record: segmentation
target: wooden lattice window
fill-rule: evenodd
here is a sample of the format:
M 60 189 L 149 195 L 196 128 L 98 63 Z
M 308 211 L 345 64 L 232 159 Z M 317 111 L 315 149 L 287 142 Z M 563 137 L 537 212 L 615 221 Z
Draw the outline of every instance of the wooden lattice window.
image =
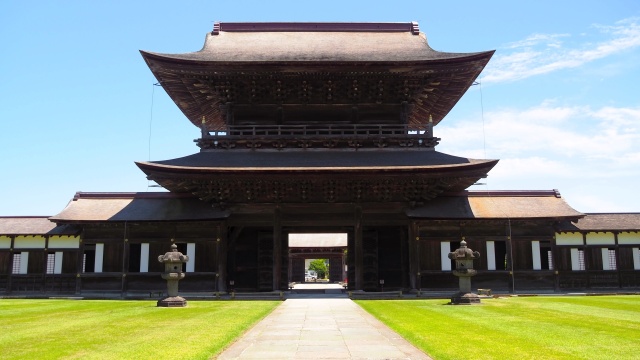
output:
M 12 274 L 18 274 L 20 273 L 21 257 L 21 253 L 14 253 L 13 256 L 12 270 Z
M 609 268 L 608 270 L 617 270 L 616 255 L 616 253 L 614 249 L 608 249 Z
M 55 270 L 55 253 L 49 253 L 47 254 L 46 269 L 46 274 L 54 274 Z
M 582 250 L 578 250 L 578 259 L 579 269 L 577 270 L 584 271 L 586 268 L 585 269 L 584 251 Z

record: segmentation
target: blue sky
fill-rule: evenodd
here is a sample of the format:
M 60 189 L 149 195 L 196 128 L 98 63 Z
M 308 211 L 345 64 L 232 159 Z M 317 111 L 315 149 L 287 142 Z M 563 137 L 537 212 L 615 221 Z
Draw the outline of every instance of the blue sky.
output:
M 636 0 L 492 1 L 415 1 L 411 2 L 345 1 L 173 1 L 4 1 L 0 2 L 0 155 L 0 216 L 21 215 L 53 215 L 62 210 L 77 191 L 135 192 L 153 190 L 133 161 L 162 160 L 184 156 L 199 151 L 192 141 L 199 136 L 199 130 L 189 123 L 156 82 L 137 50 L 173 53 L 198 51 L 215 21 L 417 21 L 434 49 L 449 52 L 497 51 L 480 78 L 481 85 L 472 87 L 434 132 L 443 139 L 437 150 L 459 156 L 502 159 L 482 186 L 471 187 L 478 190 L 542 190 L 558 189 L 571 206 L 582 212 L 640 212 L 637 184 L 640 174 L 640 2 Z

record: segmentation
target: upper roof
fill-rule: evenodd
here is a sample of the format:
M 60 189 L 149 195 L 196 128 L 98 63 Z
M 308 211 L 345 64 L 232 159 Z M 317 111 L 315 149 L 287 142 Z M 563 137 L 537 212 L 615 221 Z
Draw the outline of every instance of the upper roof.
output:
M 214 31 L 206 35 L 205 44 L 200 51 L 181 54 L 165 54 L 141 51 L 142 56 L 157 79 L 177 105 L 194 125 L 209 130 L 224 130 L 236 120 L 233 110 L 248 106 L 263 112 L 247 115 L 260 123 L 261 116 L 281 109 L 285 115 L 299 110 L 288 108 L 295 105 L 319 105 L 332 107 L 336 105 L 366 106 L 408 104 L 402 116 L 406 124 L 417 127 L 425 125 L 432 117 L 434 125 L 442 120 L 472 84 L 495 52 L 452 53 L 435 51 L 429 46 L 425 35 L 418 32 L 416 23 L 217 23 Z
M 105 222 L 112 221 L 116 222 L 131 221 L 180 221 L 220 219 L 229 216 L 228 212 L 220 211 L 213 208 L 200 200 L 189 195 L 160 192 L 130 193 L 86 193 L 78 192 L 63 211 L 49 219 L 56 222 L 89 222 L 96 221 Z
M 35 217 L 28 217 L 0 217 L 0 235 L 74 235 L 78 233 L 78 230 L 72 227 L 64 225 L 58 226 L 49 220 L 48 217 L 39 216 Z
M 407 215 L 414 218 L 437 219 L 522 219 L 547 218 L 552 219 L 564 218 L 577 219 L 585 216 L 569 206 L 555 189 L 551 191 L 466 191 L 462 193 L 453 195 L 442 195 L 420 207 L 408 210 Z
M 560 224 L 559 230 L 568 232 L 575 231 L 640 231 L 640 213 L 587 213 L 585 217 L 581 219 L 577 223 L 567 222 Z
M 181 54 L 162 54 L 143 51 L 143 55 L 156 55 L 167 59 L 206 62 L 410 62 L 463 58 L 481 54 L 489 54 L 493 52 L 461 53 L 438 52 L 432 49 L 428 44 L 425 34 L 418 31 L 418 23 L 230 23 L 216 23 L 213 32 L 207 33 L 203 47 L 200 51 Z

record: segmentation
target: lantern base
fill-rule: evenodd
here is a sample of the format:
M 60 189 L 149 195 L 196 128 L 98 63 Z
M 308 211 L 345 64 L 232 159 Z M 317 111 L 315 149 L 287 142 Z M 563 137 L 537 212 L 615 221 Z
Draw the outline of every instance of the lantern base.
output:
M 187 303 L 186 299 L 182 297 L 178 296 L 173 296 L 175 297 L 167 297 L 162 299 L 157 302 L 157 307 L 186 307 Z
M 455 305 L 465 305 L 478 304 L 481 302 L 479 297 L 477 294 L 469 292 L 458 292 L 452 296 L 450 304 Z

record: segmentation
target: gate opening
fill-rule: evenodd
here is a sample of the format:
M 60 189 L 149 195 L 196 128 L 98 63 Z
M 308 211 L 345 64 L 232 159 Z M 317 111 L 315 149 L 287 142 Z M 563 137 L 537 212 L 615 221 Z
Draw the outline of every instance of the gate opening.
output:
M 343 287 L 347 282 L 346 259 L 348 233 L 288 233 L 289 255 L 289 282 L 291 287 L 303 285 L 317 287 L 325 287 L 330 285 Z

